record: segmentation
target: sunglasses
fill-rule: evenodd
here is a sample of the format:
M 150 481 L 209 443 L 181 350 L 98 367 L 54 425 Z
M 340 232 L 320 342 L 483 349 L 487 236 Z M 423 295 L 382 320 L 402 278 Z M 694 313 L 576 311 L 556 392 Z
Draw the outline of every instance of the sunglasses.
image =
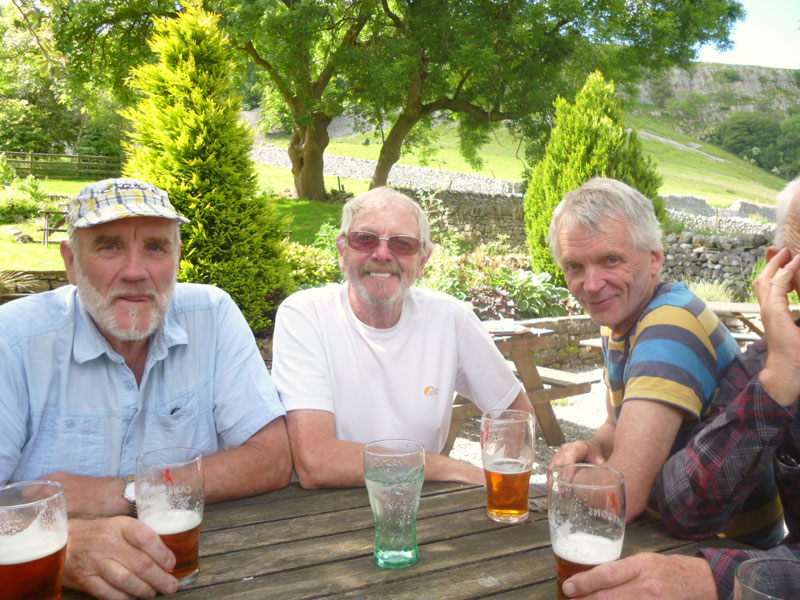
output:
M 393 254 L 402 255 L 412 255 L 417 253 L 420 248 L 420 240 L 412 236 L 396 235 L 387 237 L 381 237 L 374 233 L 363 231 L 352 231 L 347 236 L 347 242 L 350 248 L 358 252 L 372 252 L 377 248 L 381 240 L 387 241 L 388 248 Z

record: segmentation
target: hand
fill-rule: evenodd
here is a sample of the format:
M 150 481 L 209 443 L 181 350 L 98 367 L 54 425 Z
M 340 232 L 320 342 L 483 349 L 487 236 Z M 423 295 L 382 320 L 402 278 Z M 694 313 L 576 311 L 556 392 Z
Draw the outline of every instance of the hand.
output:
M 57 481 L 63 485 L 67 508 L 69 517 L 106 517 L 129 514 L 130 506 L 123 496 L 125 481 L 120 478 L 104 477 L 100 478 L 84 476 L 63 472 L 55 472 L 40 478 L 44 480 Z
M 759 378 L 765 390 L 781 405 L 788 406 L 796 402 L 800 392 L 800 329 L 793 322 L 788 304 L 787 293 L 793 287 L 797 290 L 800 267 L 800 254 L 791 259 L 789 250 L 784 248 L 769 261 L 753 284 L 761 309 L 761 316 L 765 331 L 768 349 L 768 356 Z
M 649 553 L 635 555 L 621 560 L 603 564 L 585 572 L 574 575 L 563 584 L 562 589 L 567 597 L 585 600 L 602 600 L 629 599 L 643 600 L 668 598 L 674 600 L 717 600 L 718 596 L 715 582 L 709 564 L 705 559 L 678 555 L 666 555 Z
M 178 590 L 178 580 L 165 571 L 175 566 L 175 557 L 155 532 L 140 521 L 127 517 L 89 520 L 69 519 L 67 550 L 63 579 L 64 585 L 90 594 L 101 599 L 118 600 L 153 597 L 158 593 L 171 594 Z
M 579 441 L 563 444 L 555 454 L 552 459 L 548 467 L 548 473 L 558 467 L 566 464 L 579 463 L 604 464 L 605 459 L 602 453 L 598 447 L 587 440 L 579 440 Z

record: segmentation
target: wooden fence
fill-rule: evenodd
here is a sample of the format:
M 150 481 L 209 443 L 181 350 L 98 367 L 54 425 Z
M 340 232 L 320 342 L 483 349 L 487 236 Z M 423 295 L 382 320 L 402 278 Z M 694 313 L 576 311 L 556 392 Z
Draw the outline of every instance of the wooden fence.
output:
M 96 179 L 104 177 L 120 177 L 122 158 L 108 156 L 51 154 L 27 152 L 7 152 L 3 153 L 7 163 L 13 167 L 19 176 L 23 177 L 32 174 L 38 177 L 51 177 L 65 179 Z

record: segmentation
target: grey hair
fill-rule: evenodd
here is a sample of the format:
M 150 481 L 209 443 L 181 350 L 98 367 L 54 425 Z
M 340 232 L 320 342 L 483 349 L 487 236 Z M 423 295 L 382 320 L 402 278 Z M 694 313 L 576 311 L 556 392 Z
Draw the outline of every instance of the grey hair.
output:
M 383 186 L 365 192 L 347 201 L 343 207 L 339 237 L 343 238 L 347 236 L 358 213 L 362 210 L 372 210 L 389 205 L 395 202 L 402 202 L 412 209 L 416 217 L 419 231 L 420 247 L 420 253 L 427 256 L 432 250 L 434 245 L 431 236 L 429 222 L 427 216 L 418 203 L 408 196 L 389 187 Z
M 781 248 L 784 246 L 784 239 L 787 216 L 792 203 L 796 199 L 800 202 L 800 175 L 790 182 L 776 195 L 776 228 L 774 236 L 774 246 Z
M 643 251 L 662 250 L 662 233 L 650 199 L 629 185 L 613 179 L 596 177 L 586 182 L 578 188 L 566 194 L 553 212 L 547 237 L 551 253 L 558 264 L 562 261 L 558 242 L 558 230 L 562 223 L 576 223 L 593 232 L 602 233 L 604 222 L 609 218 L 618 221 L 626 221 L 629 225 L 629 235 L 636 248 Z

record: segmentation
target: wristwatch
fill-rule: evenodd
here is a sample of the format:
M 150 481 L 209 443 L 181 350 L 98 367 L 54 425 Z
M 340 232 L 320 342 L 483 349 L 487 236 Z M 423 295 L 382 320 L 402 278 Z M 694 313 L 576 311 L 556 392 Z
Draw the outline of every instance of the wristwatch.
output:
M 136 518 L 137 516 L 137 510 L 135 496 L 135 475 L 131 474 L 128 474 L 125 479 L 126 483 L 124 488 L 123 495 L 124 499 L 130 504 L 129 512 L 129 516 Z

